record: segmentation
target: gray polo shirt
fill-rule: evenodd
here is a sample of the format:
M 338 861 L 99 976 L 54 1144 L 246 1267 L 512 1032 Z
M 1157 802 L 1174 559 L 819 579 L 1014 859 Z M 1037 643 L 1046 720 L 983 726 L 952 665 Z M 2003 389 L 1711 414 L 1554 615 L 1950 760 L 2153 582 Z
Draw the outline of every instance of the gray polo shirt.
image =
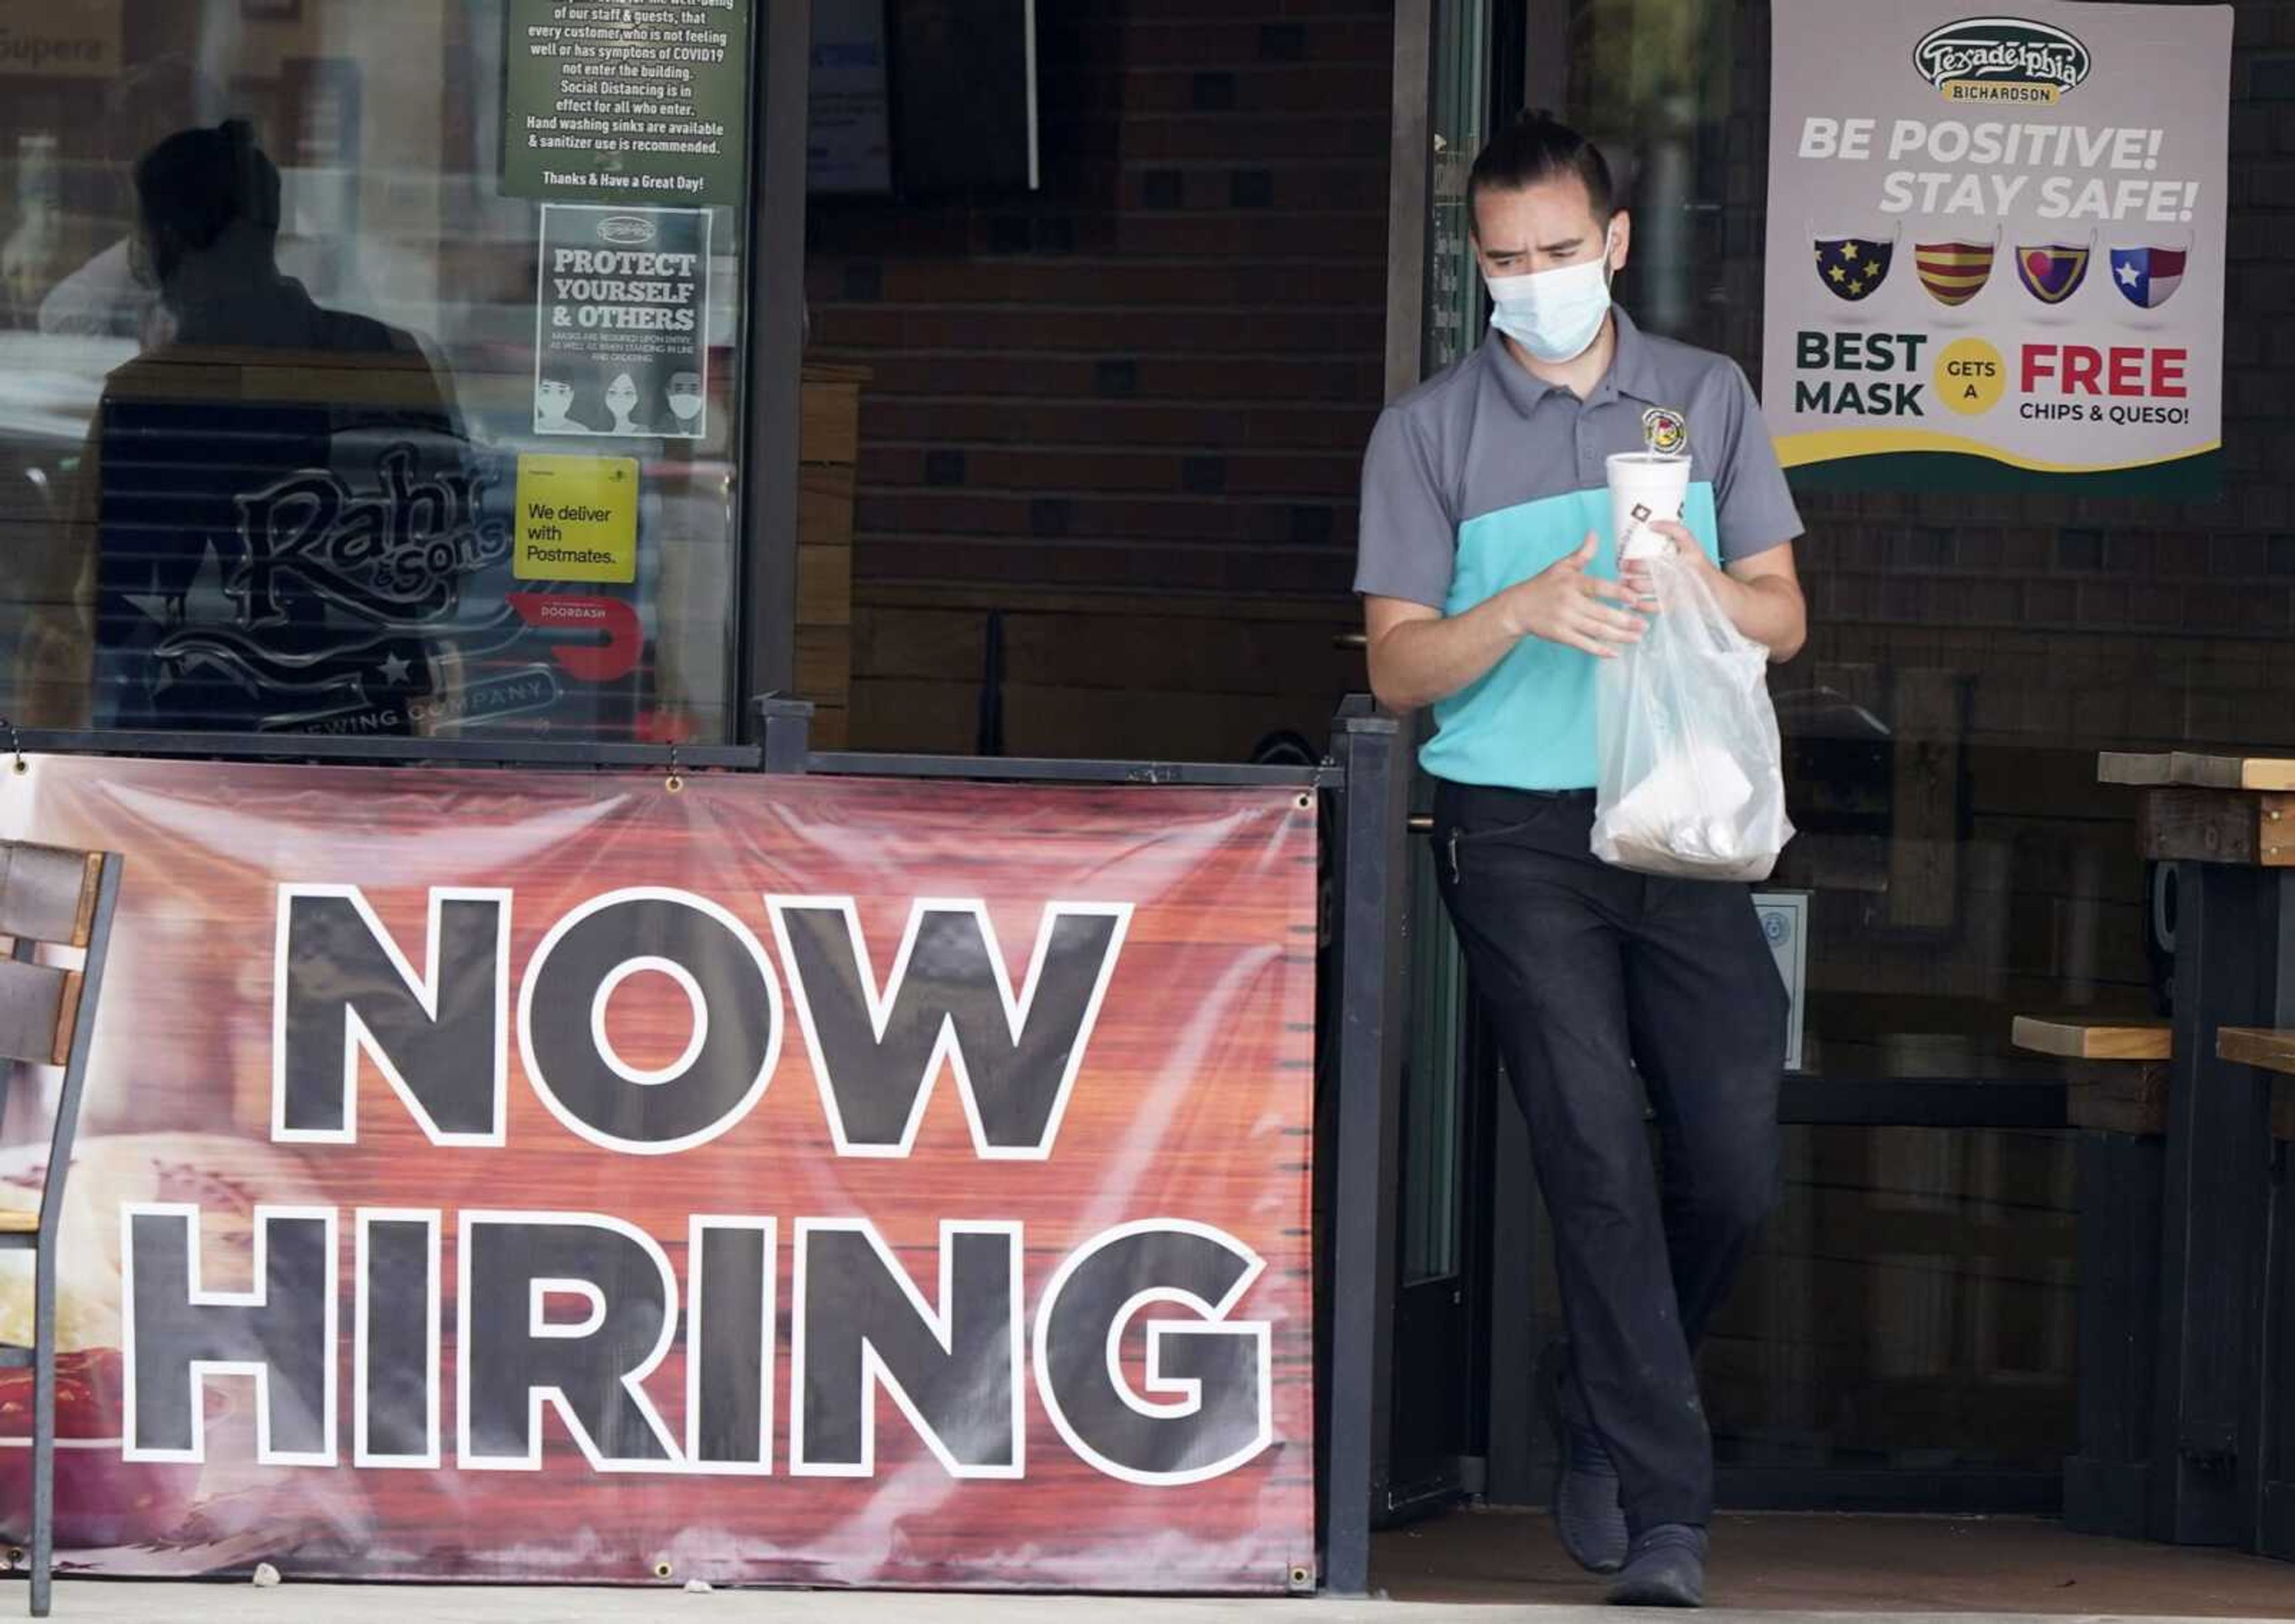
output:
M 1692 479 L 1683 522 L 1719 562 L 1734 562 L 1793 541 L 1802 527 L 1751 387 L 1728 358 L 1639 331 L 1622 309 L 1613 308 L 1618 342 L 1612 369 L 1585 401 L 1539 379 L 1515 359 L 1495 332 L 1473 354 L 1386 408 L 1364 459 L 1357 591 L 1460 614 L 1575 551 L 1590 530 L 1602 538 L 1591 574 L 1615 578 L 1605 461 L 1610 453 L 1644 449 L 1648 428 L 1686 428 Z M 1527 637 L 1482 678 L 1433 706 L 1439 730 L 1420 755 L 1426 771 L 1458 782 L 1539 789 L 1589 788 L 1597 781 L 1595 657 Z

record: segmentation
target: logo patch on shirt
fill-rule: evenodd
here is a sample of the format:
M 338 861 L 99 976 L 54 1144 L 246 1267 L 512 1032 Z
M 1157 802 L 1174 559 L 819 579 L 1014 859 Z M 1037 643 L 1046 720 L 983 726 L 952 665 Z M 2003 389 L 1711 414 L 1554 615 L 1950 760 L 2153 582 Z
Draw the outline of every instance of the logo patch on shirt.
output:
M 1688 432 L 1685 415 L 1678 410 L 1663 407 L 1652 407 L 1644 413 L 1642 420 L 1646 443 L 1650 452 L 1665 455 L 1678 454 L 1687 448 Z

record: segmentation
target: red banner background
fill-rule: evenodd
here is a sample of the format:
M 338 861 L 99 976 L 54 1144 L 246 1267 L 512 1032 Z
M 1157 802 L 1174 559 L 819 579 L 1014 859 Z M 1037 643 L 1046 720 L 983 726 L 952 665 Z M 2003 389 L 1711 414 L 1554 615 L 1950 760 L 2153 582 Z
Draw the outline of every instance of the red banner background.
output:
M 64 1231 L 65 1449 L 59 1469 L 65 1570 L 176 1575 L 274 1562 L 290 1577 L 751 1582 L 1273 1591 L 1313 1558 L 1310 1185 L 1315 927 L 1315 812 L 1295 792 L 977 786 L 701 775 L 674 793 L 659 776 L 253 765 L 46 757 L 0 779 L 0 836 L 124 851 L 128 861 Z M 945 1065 L 935 1078 L 912 1155 L 897 1160 L 838 1156 L 792 1008 L 770 1085 L 749 1115 L 711 1142 L 672 1155 L 620 1155 L 574 1135 L 535 1097 L 513 1039 L 502 1147 L 434 1146 L 370 1063 L 362 1062 L 353 1145 L 272 1142 L 273 983 L 281 885 L 355 885 L 420 973 L 429 886 L 510 888 L 511 997 L 549 927 L 588 899 L 632 886 L 674 887 L 717 903 L 755 933 L 788 987 L 765 895 L 854 898 L 873 975 L 885 978 L 917 898 L 982 900 L 1017 989 L 1052 901 L 1130 903 L 1131 917 L 1051 1155 L 1042 1162 L 981 1160 Z M 835 1480 L 788 1476 L 791 1245 L 799 1217 L 868 1218 L 928 1302 L 936 1301 L 943 1220 L 1024 1223 L 1023 1311 L 1032 1334 L 1041 1291 L 1072 1250 L 1115 1225 L 1156 1218 L 1217 1228 L 1265 1261 L 1233 1315 L 1271 1327 L 1271 1443 L 1242 1466 L 1187 1487 L 1135 1486 L 1087 1465 L 1049 1424 L 1025 1355 L 1026 1476 L 1006 1482 L 951 1478 L 894 1402 L 878 1394 L 874 1475 Z M 684 1280 L 692 1213 L 772 1215 L 780 1223 L 771 1477 L 598 1473 L 546 1413 L 540 1472 L 460 1470 L 455 1453 L 456 1212 L 467 1208 L 612 1213 L 655 1238 Z M 119 1449 L 120 1212 L 123 1203 L 196 1204 L 205 1288 L 249 1290 L 254 1204 L 291 1202 L 339 1210 L 339 1463 L 294 1467 L 257 1463 L 251 1380 L 209 1378 L 204 1463 L 127 1461 Z M 438 1209 L 444 1244 L 442 1464 L 435 1471 L 378 1470 L 351 1465 L 353 1229 L 359 1207 Z M 657 976 L 633 983 L 609 1005 L 612 1041 L 633 1065 L 667 1065 L 686 1042 L 689 1006 Z M 19 1086 L 0 1165 L 0 1203 L 33 1204 L 46 1130 Z M 20 1529 L 29 1377 L 0 1395 L 0 1492 Z M 683 1330 L 645 1389 L 675 1435 L 684 1435 Z M 0 1276 L 0 1340 L 30 1340 L 29 1276 Z M 1123 1339 L 1123 1368 L 1139 1388 L 1146 1338 L 1136 1323 Z

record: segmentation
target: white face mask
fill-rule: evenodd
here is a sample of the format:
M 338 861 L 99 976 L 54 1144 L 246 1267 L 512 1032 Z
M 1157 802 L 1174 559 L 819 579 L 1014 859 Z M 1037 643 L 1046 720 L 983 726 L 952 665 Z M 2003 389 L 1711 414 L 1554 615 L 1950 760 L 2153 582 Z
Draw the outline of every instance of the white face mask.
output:
M 1610 307 L 1610 234 L 1605 232 L 1603 253 L 1593 260 L 1539 273 L 1484 280 L 1493 305 L 1492 324 L 1539 360 L 1550 364 L 1566 363 L 1584 354 L 1597 339 Z

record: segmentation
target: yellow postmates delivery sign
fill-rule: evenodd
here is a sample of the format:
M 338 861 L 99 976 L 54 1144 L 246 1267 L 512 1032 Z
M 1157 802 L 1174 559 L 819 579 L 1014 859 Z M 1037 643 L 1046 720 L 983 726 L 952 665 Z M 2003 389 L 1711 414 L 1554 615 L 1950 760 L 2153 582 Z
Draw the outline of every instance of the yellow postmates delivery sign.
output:
M 635 582 L 639 465 L 635 459 L 539 453 L 519 456 L 516 495 L 518 515 L 513 573 L 517 579 L 628 583 Z

